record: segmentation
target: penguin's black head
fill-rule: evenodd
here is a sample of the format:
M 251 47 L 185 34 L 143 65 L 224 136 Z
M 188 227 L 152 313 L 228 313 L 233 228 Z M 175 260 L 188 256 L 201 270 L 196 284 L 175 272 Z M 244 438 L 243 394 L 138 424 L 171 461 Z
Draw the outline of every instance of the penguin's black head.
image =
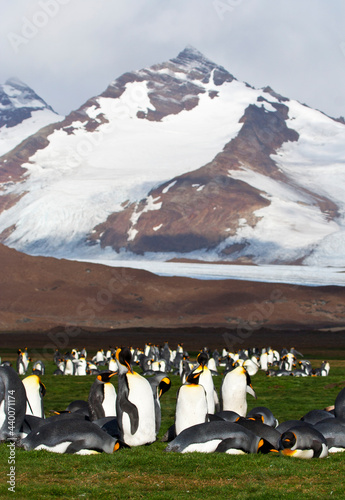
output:
M 105 371 L 97 375 L 97 380 L 98 380 L 104 383 L 108 383 L 113 375 L 115 375 L 115 372 Z
M 198 363 L 203 367 L 207 364 L 209 357 L 207 353 L 206 352 L 202 352 L 198 354 L 197 359 Z
M 132 371 L 131 364 L 132 359 L 132 355 L 130 350 L 127 346 L 123 348 L 119 349 L 116 352 L 116 358 L 121 365 L 127 367 L 128 371 Z
M 159 398 L 170 389 L 171 385 L 171 381 L 168 377 L 164 377 L 160 382 L 158 386 L 159 390 L 158 395 Z
M 281 444 L 281 448 L 284 449 L 291 449 L 296 443 L 296 436 L 293 432 L 289 431 L 287 431 L 282 434 L 280 442 Z
M 197 372 L 193 371 L 187 376 L 186 381 L 186 383 L 193 384 L 199 384 L 199 380 L 200 374 L 203 372 L 199 371 Z

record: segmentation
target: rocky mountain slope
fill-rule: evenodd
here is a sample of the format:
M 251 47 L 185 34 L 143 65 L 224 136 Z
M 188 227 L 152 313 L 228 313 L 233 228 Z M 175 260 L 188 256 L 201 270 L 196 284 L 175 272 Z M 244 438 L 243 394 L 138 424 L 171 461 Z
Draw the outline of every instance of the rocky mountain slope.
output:
M 29 136 L 35 133 L 44 126 L 62 119 L 53 109 L 26 84 L 15 78 L 11 78 L 0 86 L 0 156 L 11 150 Z
M 60 122 L 43 128 L 0 159 L 1 199 L 0 240 L 7 245 L 32 254 L 72 258 L 100 257 L 110 253 L 115 258 L 124 253 L 164 259 L 179 258 L 266 263 L 295 263 L 342 266 L 345 239 L 343 186 L 345 181 L 345 124 L 307 106 L 281 96 L 270 88 L 256 89 L 236 79 L 225 69 L 209 60 L 194 48 L 188 47 L 174 59 L 137 71 L 126 73 L 111 83 L 102 94 L 91 99 Z

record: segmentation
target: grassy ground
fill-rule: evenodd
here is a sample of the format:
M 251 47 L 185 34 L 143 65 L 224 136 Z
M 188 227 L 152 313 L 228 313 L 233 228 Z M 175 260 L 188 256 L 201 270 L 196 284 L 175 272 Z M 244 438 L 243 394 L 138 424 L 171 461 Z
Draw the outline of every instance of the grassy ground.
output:
M 194 499 L 198 498 L 227 499 L 295 498 L 318 499 L 330 495 L 334 498 L 344 498 L 345 474 L 345 454 L 334 454 L 325 459 L 301 460 L 272 453 L 268 455 L 231 456 L 224 454 L 177 454 L 164 452 L 166 445 L 159 440 L 174 420 L 176 392 L 180 384 L 179 377 L 172 376 L 172 389 L 162 397 L 162 425 L 157 442 L 149 446 L 121 450 L 111 455 L 103 454 L 87 456 L 61 455 L 45 452 L 27 452 L 21 449 L 16 449 L 16 482 L 15 493 L 9 492 L 7 482 L 9 449 L 6 444 L 0 445 L 0 498 L 20 498 L 47 499 L 51 498 L 68 499 Z M 338 391 L 345 386 L 345 360 L 330 360 L 331 369 L 329 377 L 301 378 L 268 378 L 261 372 L 251 378 L 258 400 L 248 396 L 248 409 L 258 406 L 268 406 L 280 421 L 300 417 L 311 409 L 320 408 L 333 404 Z M 51 361 L 47 366 L 47 374 L 41 378 L 47 389 L 45 400 L 45 412 L 48 417 L 51 410 L 63 410 L 73 399 L 86 399 L 94 377 L 56 377 L 52 376 L 55 366 Z M 15 359 L 14 352 L 2 353 L 2 358 Z M 214 377 L 217 389 L 221 382 L 221 377 Z M 312 360 L 313 366 L 320 366 L 320 360 Z

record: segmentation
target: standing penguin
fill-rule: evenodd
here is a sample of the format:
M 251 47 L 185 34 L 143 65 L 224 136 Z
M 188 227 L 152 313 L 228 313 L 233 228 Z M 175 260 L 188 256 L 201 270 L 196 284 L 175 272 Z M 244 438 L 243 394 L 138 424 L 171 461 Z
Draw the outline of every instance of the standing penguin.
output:
M 161 424 L 161 410 L 160 399 L 162 395 L 170 389 L 171 385 L 171 380 L 163 373 L 161 374 L 159 373 L 147 379 L 150 383 L 154 398 L 155 408 L 155 414 L 156 434 L 157 437 Z
M 110 357 L 108 361 L 108 370 L 114 372 L 118 371 L 117 370 L 117 363 L 115 353 L 111 353 Z
M 215 389 L 211 372 L 207 365 L 209 358 L 208 354 L 206 352 L 202 352 L 198 354 L 197 359 L 199 365 L 194 371 L 194 373 L 200 372 L 199 384 L 203 386 L 205 390 L 206 394 L 208 411 L 209 414 L 215 414 L 215 400 L 219 398 L 215 393 Z
M 255 390 L 252 387 L 250 377 L 246 371 L 242 366 L 238 366 L 225 374 L 221 388 L 222 410 L 229 410 L 237 412 L 241 416 L 246 416 L 247 408 L 246 394 L 247 392 L 256 398 Z
M 24 386 L 21 379 L 12 367 L 8 366 L 1 366 L 0 369 L 0 442 L 10 438 L 16 438 L 24 421 L 26 408 L 26 394 Z
M 121 435 L 121 440 L 129 446 L 138 446 L 153 443 L 156 439 L 155 406 L 152 390 L 149 381 L 132 370 L 131 363 L 132 356 L 131 351 L 127 348 L 123 348 L 116 351 L 116 357 L 118 365 L 118 385 L 117 408 L 118 423 Z
M 199 383 L 201 371 L 191 372 L 188 376 L 185 384 L 180 387 L 177 394 L 177 398 L 175 416 L 175 429 L 176 437 L 185 429 L 197 424 L 204 423 L 207 421 L 208 408 L 206 391 L 203 386 Z
M 40 360 L 39 360 L 35 362 L 32 369 L 33 373 L 37 375 L 44 375 L 45 373 L 45 367 L 44 363 Z
M 115 373 L 107 371 L 100 372 L 96 378 L 90 389 L 88 399 L 89 413 L 91 421 L 110 416 L 116 416 L 116 399 L 117 399 L 115 387 L 110 381 L 110 379 Z
M 74 375 L 75 371 L 75 365 L 73 362 L 73 358 L 71 354 L 69 353 L 67 353 L 64 358 L 65 358 L 65 362 L 64 375 Z
M 46 388 L 37 375 L 33 374 L 23 379 L 23 384 L 25 388 L 27 400 L 26 413 L 28 415 L 33 415 L 41 418 L 45 418 L 44 414 L 43 399 L 46 392 Z
M 26 361 L 24 353 L 19 349 L 18 351 L 18 355 L 16 363 L 17 371 L 18 374 L 21 375 L 25 375 L 26 371 Z
M 75 370 L 75 375 L 80 376 L 86 376 L 87 361 L 84 355 L 81 355 L 78 360 L 75 366 L 76 372 Z

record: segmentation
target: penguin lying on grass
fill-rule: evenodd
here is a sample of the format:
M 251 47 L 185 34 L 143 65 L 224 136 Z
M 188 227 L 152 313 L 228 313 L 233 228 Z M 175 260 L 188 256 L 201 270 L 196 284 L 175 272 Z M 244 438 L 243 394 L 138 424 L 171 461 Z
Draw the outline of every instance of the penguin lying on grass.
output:
M 193 426 L 184 430 L 166 447 L 165 451 L 182 453 L 193 452 L 211 453 L 217 451 L 232 454 L 256 453 L 264 443 L 259 437 L 249 430 L 235 423 L 223 421 L 214 421 Z
M 323 435 L 314 428 L 310 426 L 297 426 L 285 432 L 281 435 L 279 447 L 283 455 L 307 459 L 316 457 L 317 458 L 323 458 L 328 456 L 328 448 L 326 440 Z
M 19 446 L 27 450 L 45 450 L 56 453 L 81 454 L 91 454 L 99 452 L 112 453 L 120 448 L 119 442 L 98 426 L 88 421 L 78 418 L 63 419 L 58 418 L 54 421 L 51 421 L 39 427 L 33 431 L 20 441 Z

